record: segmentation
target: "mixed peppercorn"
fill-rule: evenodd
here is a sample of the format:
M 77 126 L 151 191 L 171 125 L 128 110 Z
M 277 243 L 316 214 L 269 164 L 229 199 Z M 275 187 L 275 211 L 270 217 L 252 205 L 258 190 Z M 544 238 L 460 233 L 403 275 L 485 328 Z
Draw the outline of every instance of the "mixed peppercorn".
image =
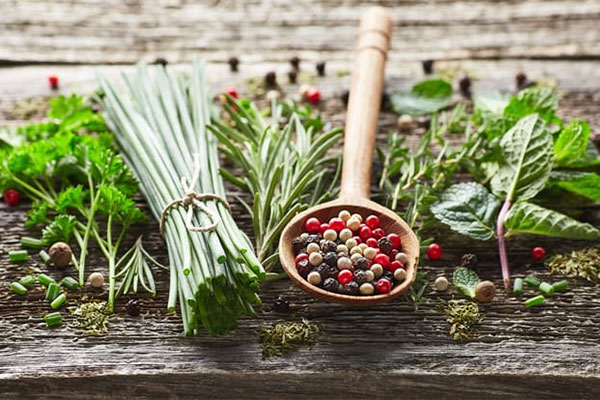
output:
M 331 292 L 352 295 L 363 295 L 384 294 L 390 292 L 395 285 L 405 280 L 407 275 L 406 270 L 409 261 L 407 255 L 403 253 L 401 237 L 394 233 L 386 233 L 380 224 L 380 219 L 375 215 L 369 215 L 365 219 L 359 214 L 352 214 L 346 210 L 342 210 L 337 217 L 332 218 L 326 223 L 314 217 L 308 218 L 305 223 L 305 232 L 292 240 L 296 267 L 300 275 L 310 283 Z

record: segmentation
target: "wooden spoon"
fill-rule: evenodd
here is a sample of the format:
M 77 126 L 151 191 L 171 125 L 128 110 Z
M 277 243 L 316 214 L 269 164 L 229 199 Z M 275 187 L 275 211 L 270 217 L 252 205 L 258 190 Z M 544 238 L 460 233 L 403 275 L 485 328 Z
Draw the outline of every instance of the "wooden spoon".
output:
M 419 254 L 419 244 L 416 236 L 405 221 L 392 211 L 370 200 L 370 186 L 372 161 L 384 76 L 384 68 L 390 41 L 391 21 L 384 9 L 378 7 L 369 9 L 362 18 L 347 112 L 340 197 L 336 200 L 311 208 L 297 215 L 283 231 L 279 244 L 280 260 L 284 270 L 304 291 L 322 300 L 351 305 L 371 305 L 388 301 L 406 292 L 415 281 Z M 292 246 L 292 239 L 304 232 L 305 221 L 310 217 L 316 217 L 321 221 L 328 221 L 333 217 L 337 217 L 340 210 L 347 210 L 351 213 L 358 213 L 364 218 L 372 214 L 379 216 L 382 228 L 388 233 L 394 232 L 401 236 L 403 252 L 407 254 L 409 262 L 406 267 L 407 279 L 394 287 L 389 293 L 366 296 L 347 295 L 330 292 L 309 283 L 299 275 L 295 265 L 295 257 Z

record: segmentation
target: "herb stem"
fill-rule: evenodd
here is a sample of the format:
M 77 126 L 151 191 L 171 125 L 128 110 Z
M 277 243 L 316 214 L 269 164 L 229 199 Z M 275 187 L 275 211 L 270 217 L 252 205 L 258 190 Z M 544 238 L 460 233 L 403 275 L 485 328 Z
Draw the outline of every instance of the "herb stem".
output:
M 499 251 L 500 260 L 503 279 L 503 282 L 506 290 L 508 291 L 510 286 L 510 273 L 507 254 L 506 249 L 504 233 L 504 222 L 507 214 L 511 206 L 511 202 L 507 200 L 504 203 L 498 215 L 497 224 L 497 231 Z

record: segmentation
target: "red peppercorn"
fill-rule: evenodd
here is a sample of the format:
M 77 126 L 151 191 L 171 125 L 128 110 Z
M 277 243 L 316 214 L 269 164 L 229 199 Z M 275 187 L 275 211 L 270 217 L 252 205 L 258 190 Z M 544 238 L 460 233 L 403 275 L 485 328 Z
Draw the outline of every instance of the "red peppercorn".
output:
M 390 264 L 389 270 L 392 272 L 394 272 L 398 269 L 400 268 L 404 269 L 405 268 L 403 264 L 399 261 L 392 261 Z
M 342 230 L 346 227 L 346 223 L 341 218 L 335 217 L 330 219 L 329 224 L 331 228 L 332 229 L 339 233 Z
M 372 232 L 370 228 L 366 226 L 365 226 L 360 229 L 359 234 L 360 238 L 364 241 L 372 237 Z
M 301 253 L 296 256 L 295 261 L 296 265 L 300 263 L 303 260 L 307 260 L 309 259 L 309 255 L 306 253 Z
M 53 75 L 52 75 L 48 77 L 48 81 L 50 86 L 52 90 L 58 89 L 59 80 L 57 76 Z
M 536 247 L 532 249 L 532 255 L 533 259 L 537 260 L 541 260 L 545 258 L 546 254 L 545 249 L 542 247 Z
M 389 253 L 390 259 L 394 260 L 396 256 L 399 252 L 398 250 L 394 249 Z
M 442 249 L 440 245 L 436 243 L 431 243 L 433 244 L 430 244 L 426 252 L 428 256 L 431 260 L 437 260 L 441 258 L 442 254 Z
M 364 223 L 360 223 L 358 230 L 360 231 L 362 228 L 368 226 Z
M 377 292 L 380 293 L 388 293 L 391 289 L 391 282 L 387 279 L 379 279 L 376 284 L 375 287 Z
M 316 88 L 309 88 L 305 93 L 305 98 L 308 102 L 312 104 L 316 104 L 319 103 L 321 96 L 319 90 Z
M 401 238 L 400 236 L 394 233 L 390 233 L 387 237 L 392 243 L 393 250 L 394 249 L 398 249 L 400 248 L 402 243 Z
M 348 269 L 346 269 L 339 272 L 337 277 L 339 282 L 344 285 L 348 283 L 353 280 L 353 272 Z
M 379 227 L 380 226 L 380 222 L 379 217 L 378 217 L 374 215 L 369 215 L 365 220 L 366 225 L 372 229 L 375 229 Z
M 225 93 L 232 97 L 236 99 L 238 99 L 238 93 L 236 89 L 234 88 L 229 88 L 227 89 L 226 89 Z
M 362 243 L 363 242 L 361 238 L 358 236 L 354 236 L 353 238 L 357 243 L 357 245 Z
M 15 206 L 19 204 L 20 198 L 19 192 L 14 189 L 9 189 L 5 191 L 4 196 L 4 201 L 10 206 Z
M 331 229 L 329 224 L 325 223 L 322 223 L 320 226 L 320 233 L 323 235 L 326 230 Z
M 310 233 L 318 233 L 320 230 L 321 223 L 320 222 L 317 218 L 313 217 L 311 217 L 306 221 L 305 226 L 306 231 Z
M 378 240 L 384 237 L 385 235 L 385 231 L 381 228 L 375 228 L 377 229 L 373 229 L 372 234 L 374 238 Z
M 370 238 L 365 241 L 365 242 L 369 247 L 376 248 L 378 247 L 378 243 L 376 239 L 372 238 Z
M 390 259 L 388 255 L 382 253 L 378 253 L 373 259 L 374 263 L 377 263 L 381 265 L 386 269 L 390 267 Z

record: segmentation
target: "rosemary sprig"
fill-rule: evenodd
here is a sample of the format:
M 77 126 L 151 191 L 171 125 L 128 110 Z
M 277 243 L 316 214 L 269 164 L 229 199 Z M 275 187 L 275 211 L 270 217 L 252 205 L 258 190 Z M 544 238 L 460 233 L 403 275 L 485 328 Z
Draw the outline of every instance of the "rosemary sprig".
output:
M 243 176 L 237 176 L 222 168 L 220 175 L 253 197 L 252 206 L 238 198 L 252 217 L 257 255 L 268 272 L 277 263 L 276 243 L 284 227 L 299 211 L 332 198 L 335 194 L 341 163 L 341 156 L 327 157 L 328 152 L 340 139 L 343 132 L 338 128 L 321 132 L 322 123 L 312 115 L 312 109 L 298 109 L 294 103 L 277 103 L 273 101 L 270 109 L 262 111 L 249 101 L 237 101 L 229 96 L 224 106 L 230 122 L 215 120 L 210 128 L 221 144 L 221 151 L 238 167 L 242 168 Z
M 168 270 L 168 268 L 159 263 L 147 253 L 143 246 L 142 240 L 142 236 L 139 236 L 134 245 L 120 258 L 115 267 L 116 273 L 115 275 L 116 279 L 121 279 L 116 295 L 117 299 L 120 295 L 129 293 L 131 288 L 132 293 L 137 293 L 139 285 L 141 286 L 154 297 L 156 293 L 155 283 L 148 260 L 152 264 L 163 269 Z

